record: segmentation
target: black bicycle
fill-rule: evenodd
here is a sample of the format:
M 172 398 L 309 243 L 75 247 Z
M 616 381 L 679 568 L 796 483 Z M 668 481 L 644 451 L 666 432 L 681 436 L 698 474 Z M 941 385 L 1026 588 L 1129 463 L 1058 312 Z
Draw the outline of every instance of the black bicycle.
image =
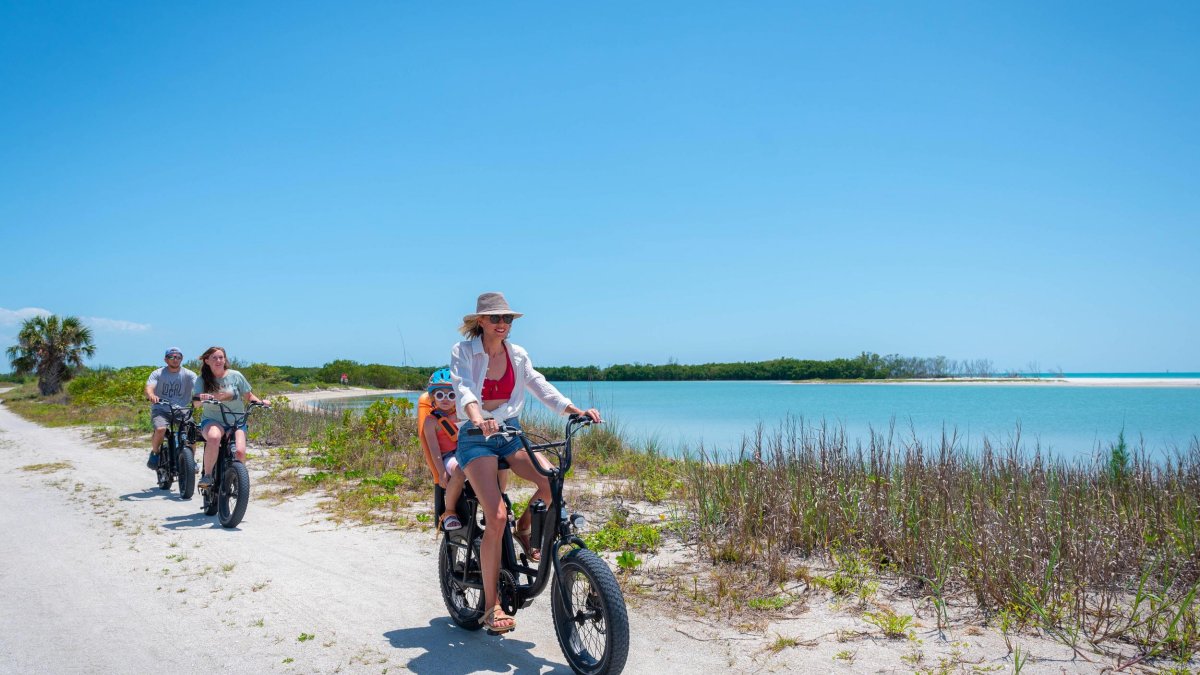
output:
M 558 642 L 574 672 L 589 675 L 621 673 L 628 655 L 629 629 L 627 612 L 622 592 L 609 566 L 576 534 L 585 522 L 580 514 L 569 515 L 562 494 L 564 479 L 572 464 L 572 438 L 575 432 L 592 422 L 587 416 L 573 415 L 567 421 L 564 441 L 531 443 L 522 430 L 502 425 L 499 432 L 510 438 L 518 438 L 538 471 L 550 479 L 551 504 L 532 504 L 531 544 L 542 552 L 540 561 L 532 561 L 523 550 L 518 557 L 512 534 L 514 523 L 512 505 L 507 494 L 502 495 L 509 514 L 504 523 L 498 596 L 501 607 L 510 617 L 529 605 L 544 589 L 554 571 L 551 595 L 553 621 Z M 439 580 L 444 601 L 454 623 L 472 631 L 482 628 L 485 610 L 480 555 L 483 531 L 488 526 L 468 481 L 456 509 L 465 527 L 442 534 L 439 555 Z M 557 460 L 557 466 L 544 467 L 535 455 L 538 451 Z M 444 506 L 437 500 L 438 519 Z M 501 458 L 499 468 L 507 468 L 507 463 Z
M 196 482 L 196 469 L 194 445 L 198 437 L 198 430 L 192 416 L 192 408 L 182 407 L 168 401 L 160 400 L 158 405 L 168 408 L 167 416 L 169 423 L 168 430 L 157 451 L 158 459 L 156 470 L 158 487 L 163 490 L 170 490 L 174 481 L 178 479 L 179 496 L 186 501 L 193 496 Z
M 236 527 L 244 516 L 250 496 L 250 479 L 245 465 L 236 459 L 235 430 L 247 422 L 254 409 L 270 407 L 258 402 L 249 403 L 243 412 L 235 412 L 223 403 L 216 401 L 205 401 L 220 406 L 224 428 L 216 461 L 214 465 L 212 487 L 200 487 L 203 498 L 203 512 L 207 515 L 217 515 L 221 525 L 226 528 Z

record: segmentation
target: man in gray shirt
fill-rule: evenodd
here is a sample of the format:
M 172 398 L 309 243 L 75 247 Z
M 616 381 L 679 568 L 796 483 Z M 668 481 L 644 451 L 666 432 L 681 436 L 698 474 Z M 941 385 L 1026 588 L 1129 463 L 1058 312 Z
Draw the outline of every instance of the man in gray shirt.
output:
M 150 469 L 157 469 L 158 449 L 164 438 L 169 425 L 170 407 L 167 402 L 184 407 L 190 407 L 194 384 L 198 375 L 182 366 L 183 356 L 178 348 L 171 348 L 165 351 L 164 361 L 166 365 L 154 371 L 149 377 L 145 386 L 145 394 L 152 403 L 150 414 L 154 429 L 150 457 L 147 464 Z

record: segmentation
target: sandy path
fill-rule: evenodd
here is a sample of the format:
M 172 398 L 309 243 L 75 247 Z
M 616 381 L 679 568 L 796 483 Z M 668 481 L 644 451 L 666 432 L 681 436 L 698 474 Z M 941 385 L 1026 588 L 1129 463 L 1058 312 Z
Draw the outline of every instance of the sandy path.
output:
M 187 502 L 156 489 L 142 449 L 102 449 L 87 440 L 82 430 L 44 428 L 21 419 L 0 405 L 0 530 L 5 536 L 0 551 L 0 672 L 129 672 L 167 670 L 187 673 L 213 669 L 224 672 L 335 672 L 502 673 L 568 672 L 550 624 L 548 592 L 519 614 L 520 628 L 512 637 L 498 638 L 456 628 L 448 619 L 437 588 L 434 537 L 373 528 L 333 526 L 305 499 L 276 504 L 253 500 L 240 527 L 227 531 L 199 512 L 199 497 Z M 627 672 L 724 671 L 729 665 L 727 647 L 682 637 L 664 618 L 632 611 L 633 641 Z M 68 461 L 72 467 L 46 473 L 21 470 L 25 465 Z M 315 636 L 299 642 L 302 633 Z

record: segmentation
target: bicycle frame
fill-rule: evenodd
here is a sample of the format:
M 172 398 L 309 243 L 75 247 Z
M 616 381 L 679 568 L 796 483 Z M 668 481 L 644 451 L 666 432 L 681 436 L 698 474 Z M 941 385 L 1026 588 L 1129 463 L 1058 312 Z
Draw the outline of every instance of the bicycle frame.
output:
M 192 418 L 192 408 L 182 407 L 170 402 L 161 402 L 168 406 L 168 431 L 164 439 L 167 444 L 170 455 L 167 459 L 173 473 L 178 473 L 175 464 L 179 450 L 187 445 L 187 438 L 190 438 L 190 430 L 196 426 Z M 161 452 L 161 448 L 157 450 Z
M 192 418 L 192 410 L 189 408 L 172 405 L 171 410 L 172 414 L 169 419 L 169 432 L 168 437 L 173 444 L 172 451 L 176 452 L 186 444 L 190 437 L 190 431 L 197 426 Z
M 501 557 L 501 569 L 510 571 L 515 581 L 513 609 L 526 608 L 547 587 L 551 567 L 559 579 L 560 549 L 567 545 L 586 549 L 586 543 L 572 531 L 576 517 L 567 517 L 562 493 L 566 474 L 570 469 L 573 457 L 572 440 L 575 432 L 591 423 L 591 419 L 578 415 L 572 415 L 566 425 L 565 438 L 561 441 L 537 444 L 531 443 L 521 430 L 501 430 L 507 435 L 518 438 L 536 470 L 549 479 L 551 500 L 543 517 L 546 521 L 542 528 L 542 540 L 530 544 L 541 548 L 542 556 L 536 568 L 523 563 L 516 554 L 512 533 L 512 504 L 507 494 L 502 493 L 508 515 L 505 521 Z M 466 501 L 464 528 L 445 534 L 449 544 L 467 549 L 462 574 L 454 573 L 454 581 L 464 587 L 482 590 L 482 584 L 466 579 L 467 571 L 478 554 L 474 543 L 483 534 L 477 518 L 478 500 L 467 482 L 460 502 Z M 559 458 L 559 464 L 546 470 L 538 460 L 536 453 L 550 451 Z M 500 469 L 508 468 L 507 463 L 501 460 Z M 552 452 L 558 448 L 562 448 L 562 454 Z M 523 584 L 520 577 L 524 577 L 528 580 Z
M 267 407 L 260 403 L 254 402 L 248 404 L 244 411 L 240 413 L 234 411 L 221 402 L 214 400 L 210 403 L 218 405 L 222 416 L 222 436 L 219 446 L 217 460 L 214 466 L 214 475 L 228 463 L 233 452 L 229 447 L 236 447 L 236 430 L 247 423 L 252 411 L 257 408 Z

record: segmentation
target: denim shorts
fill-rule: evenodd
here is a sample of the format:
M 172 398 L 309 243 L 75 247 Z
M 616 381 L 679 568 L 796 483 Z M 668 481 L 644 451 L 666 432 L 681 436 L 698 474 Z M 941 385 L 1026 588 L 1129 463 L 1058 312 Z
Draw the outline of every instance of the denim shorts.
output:
M 468 432 L 477 428 L 471 421 L 465 421 L 459 426 L 458 443 L 456 451 L 459 466 L 465 469 L 473 461 L 481 457 L 492 456 L 499 458 L 507 457 L 524 446 L 518 438 L 507 439 L 503 436 L 498 434 L 485 439 L 482 435 L 473 435 Z M 504 420 L 503 424 L 520 429 L 519 421 L 515 418 Z
M 222 429 L 227 431 L 233 428 L 233 425 L 227 425 L 217 420 L 207 419 L 203 419 L 201 425 L 201 433 L 205 432 L 210 426 L 220 426 Z M 248 431 L 247 425 L 244 422 L 236 427 L 244 432 Z

